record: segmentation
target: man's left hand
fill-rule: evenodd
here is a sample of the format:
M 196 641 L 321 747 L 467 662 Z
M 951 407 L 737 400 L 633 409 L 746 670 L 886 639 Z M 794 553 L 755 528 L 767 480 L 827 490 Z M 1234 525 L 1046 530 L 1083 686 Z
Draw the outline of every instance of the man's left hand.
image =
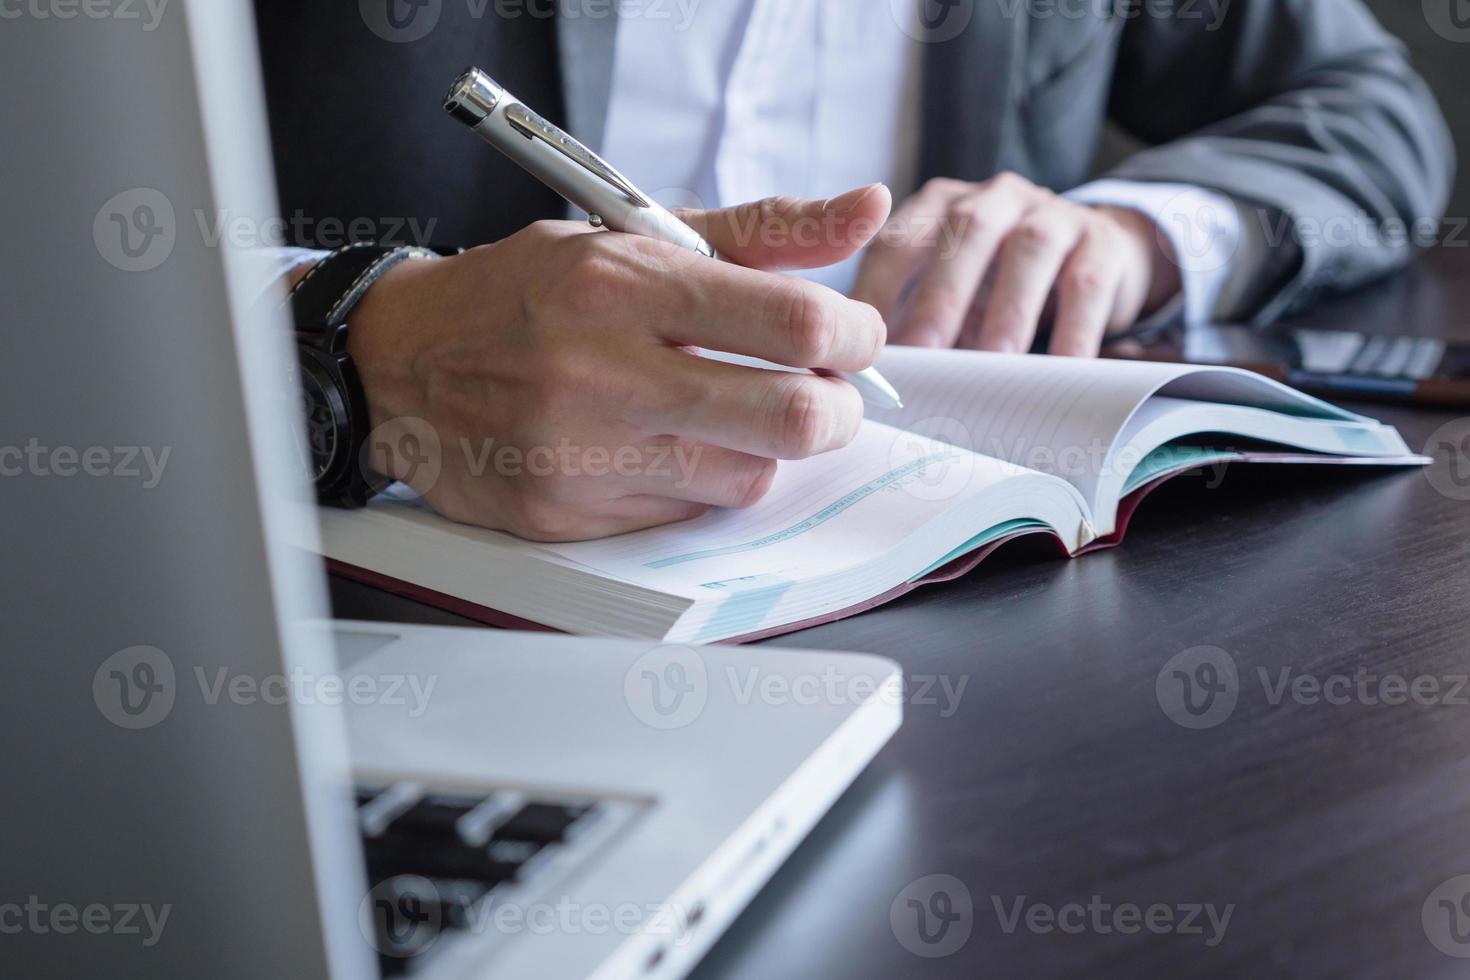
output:
M 979 184 L 947 179 L 932 180 L 898 210 L 865 256 L 852 297 L 875 306 L 889 324 L 890 342 L 915 346 L 960 347 L 1009 352 L 1027 352 L 1042 325 L 1051 325 L 1050 354 L 1095 357 L 1108 334 L 1125 330 L 1172 299 L 1181 289 L 1180 272 L 1154 222 L 1143 213 L 1123 208 L 1086 206 L 1074 203 L 1009 172 Z

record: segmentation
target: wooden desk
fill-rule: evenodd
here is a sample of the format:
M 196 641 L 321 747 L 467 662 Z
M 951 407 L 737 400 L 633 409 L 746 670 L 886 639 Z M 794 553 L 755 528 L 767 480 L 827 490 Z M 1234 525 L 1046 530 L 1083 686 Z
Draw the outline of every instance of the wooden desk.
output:
M 1470 458 L 1431 436 L 1455 415 L 1362 405 L 1440 459 L 1432 471 L 1373 475 L 1239 468 L 1213 489 L 1202 479 L 1184 479 L 1148 500 L 1123 548 L 1068 562 L 1013 545 L 963 581 L 920 593 L 873 613 L 775 641 L 776 645 L 872 651 L 904 664 L 912 695 L 930 684 L 928 703 L 909 703 L 905 727 L 699 968 L 698 980 L 802 978 L 1243 977 L 1465 977 L 1470 959 L 1450 958 L 1432 944 L 1420 914 L 1437 885 L 1470 871 L 1470 674 Z M 1470 250 L 1457 250 L 1328 313 L 1344 325 L 1376 317 L 1418 317 L 1420 332 L 1470 336 Z M 1180 713 L 1170 658 L 1204 644 L 1224 651 L 1238 672 L 1233 711 L 1194 730 L 1173 722 L 1162 705 Z M 953 910 L 968 896 L 973 913 L 928 947 L 899 892 L 928 875 L 944 875 Z M 332 582 L 336 609 L 341 616 L 425 622 L 457 620 L 342 581 Z M 1177 924 L 1196 903 L 1232 910 L 1222 938 L 1202 913 L 1197 934 L 1155 934 L 1125 908 L 1164 905 Z M 1457 946 L 1435 896 L 1429 930 L 1452 949 L 1470 956 L 1470 939 Z M 1389 674 L 1420 682 L 1420 703 L 1385 704 L 1399 693 Z M 1050 932 L 1027 927 L 1038 903 L 1064 917 Z M 1325 683 L 1317 698 L 1277 691 L 1285 669 L 1289 684 Z M 903 944 L 931 952 L 965 941 L 945 957 L 918 957 Z M 1455 442 L 1470 436 L 1467 420 L 1448 431 Z M 1470 933 L 1470 900 L 1458 926 Z

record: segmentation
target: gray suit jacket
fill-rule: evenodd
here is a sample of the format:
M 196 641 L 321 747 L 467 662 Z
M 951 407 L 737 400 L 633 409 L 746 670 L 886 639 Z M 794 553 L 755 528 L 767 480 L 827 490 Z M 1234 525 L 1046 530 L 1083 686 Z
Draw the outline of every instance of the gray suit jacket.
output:
M 932 39 L 925 47 L 922 175 L 981 180 L 1008 169 L 1060 191 L 1088 179 L 1108 120 L 1149 146 L 1110 173 L 1124 179 L 1189 183 L 1220 191 L 1244 204 L 1279 247 L 1228 315 L 1263 322 L 1393 271 L 1406 263 L 1412 250 L 1402 236 L 1372 234 L 1386 224 L 1438 217 L 1448 197 L 1454 163 L 1449 134 L 1428 90 L 1409 65 L 1403 51 L 1357 0 L 1159 0 L 1128 5 L 1055 0 L 924 0 Z M 463 245 L 496 240 L 539 218 L 561 215 L 560 203 L 442 116 L 437 103 L 449 79 L 466 63 L 477 62 L 595 147 L 604 132 L 617 26 L 615 17 L 537 17 L 527 3 L 517 17 L 500 17 L 464 0 L 381 0 L 400 16 L 434 16 L 434 27 L 422 39 L 396 43 L 371 32 L 352 6 L 256 0 L 284 213 L 342 220 L 415 217 L 442 241 Z M 867 0 L 886 18 L 887 3 Z

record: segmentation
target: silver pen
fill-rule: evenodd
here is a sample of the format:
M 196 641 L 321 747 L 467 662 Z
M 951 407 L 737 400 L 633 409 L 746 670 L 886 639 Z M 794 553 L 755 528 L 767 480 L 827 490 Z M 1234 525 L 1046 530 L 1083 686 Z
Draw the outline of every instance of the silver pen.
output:
M 593 227 L 665 240 L 716 260 L 721 256 L 698 232 L 641 192 L 634 184 L 587 147 L 530 109 L 478 68 L 469 68 L 456 80 L 445 99 L 444 109 L 576 207 L 586 212 Z M 855 372 L 829 372 L 851 383 L 871 405 L 887 409 L 902 407 L 898 393 L 875 368 Z

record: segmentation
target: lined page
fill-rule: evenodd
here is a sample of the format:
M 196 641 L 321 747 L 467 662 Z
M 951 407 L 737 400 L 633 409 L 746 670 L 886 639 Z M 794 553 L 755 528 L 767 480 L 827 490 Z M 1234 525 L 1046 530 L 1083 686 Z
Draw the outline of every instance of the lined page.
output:
M 869 421 L 847 449 L 805 460 L 781 463 L 773 488 L 764 500 L 747 510 L 717 510 L 688 522 L 602 540 L 547 546 L 564 557 L 633 582 L 679 595 L 704 598 L 707 590 L 733 580 L 767 576 L 787 581 L 805 580 L 880 557 L 933 518 L 1021 472 L 1008 464 Z
M 891 347 L 880 358 L 879 369 L 902 392 L 904 409 L 869 413 L 876 420 L 1068 480 L 1095 506 L 1098 479 L 1114 441 L 1135 409 L 1161 385 L 1191 369 L 1171 365 Z

